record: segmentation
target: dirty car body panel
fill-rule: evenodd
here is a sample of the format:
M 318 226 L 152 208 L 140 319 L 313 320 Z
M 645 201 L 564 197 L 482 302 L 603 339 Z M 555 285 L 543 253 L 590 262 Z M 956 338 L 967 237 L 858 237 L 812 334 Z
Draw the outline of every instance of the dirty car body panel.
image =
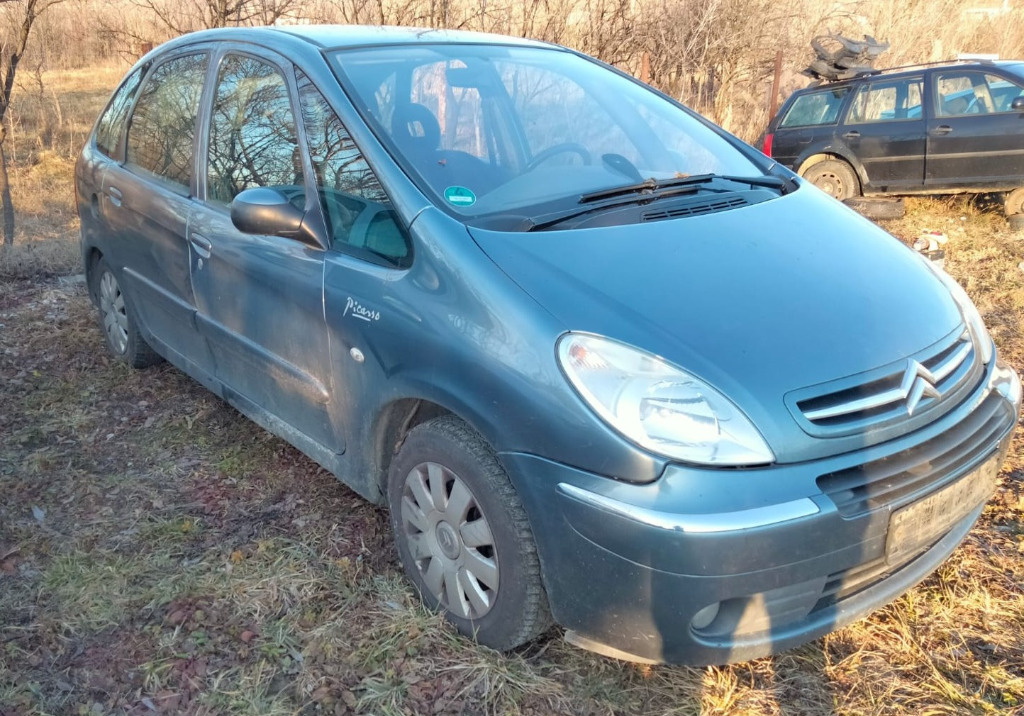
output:
M 890 236 L 695 114 L 612 69 L 561 47 L 495 36 L 381 28 L 312 27 L 208 31 L 174 40 L 143 59 L 120 89 L 85 147 L 76 173 L 83 253 L 93 291 L 104 269 L 120 284 L 138 331 L 152 348 L 260 424 L 292 443 L 371 501 L 390 503 L 410 579 L 460 626 L 478 624 L 487 643 L 487 614 L 509 614 L 517 568 L 507 560 L 521 542 L 535 543 L 537 593 L 574 644 L 640 662 L 727 663 L 777 652 L 824 634 L 886 603 L 925 577 L 960 543 L 988 499 L 1020 407 L 1020 383 L 999 361 L 976 310 L 959 288 Z M 139 97 L 161 96 L 159 69 L 173 57 L 204 57 L 191 134 L 173 133 L 169 154 L 140 134 Z M 434 426 L 458 424 L 503 481 L 486 488 L 434 453 L 421 464 L 431 495 L 392 470 Z M 452 530 L 446 511 L 420 535 L 418 504 L 468 501 L 466 485 L 477 499 Z M 494 504 L 513 504 L 519 538 L 506 540 Z M 186 157 L 169 188 L 153 157 Z M 434 589 L 433 562 L 471 570 Z M 566 89 L 555 97 L 536 89 L 554 85 Z

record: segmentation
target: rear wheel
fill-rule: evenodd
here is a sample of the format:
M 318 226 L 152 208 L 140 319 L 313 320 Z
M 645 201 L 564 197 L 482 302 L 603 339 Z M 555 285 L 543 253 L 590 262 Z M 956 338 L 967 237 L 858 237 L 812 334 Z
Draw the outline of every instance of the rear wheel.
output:
M 1024 186 L 1008 193 L 1005 198 L 1004 203 L 1004 211 L 1007 217 L 1024 214 Z
M 486 442 L 465 423 L 452 416 L 442 416 L 412 429 L 389 468 L 388 497 L 392 524 L 402 565 L 427 606 L 440 610 L 464 634 L 491 648 L 507 650 L 528 642 L 547 629 L 551 621 L 532 532 L 523 507 L 498 460 Z
M 844 161 L 831 159 L 819 162 L 808 167 L 800 175 L 829 195 L 841 201 L 860 195 L 860 185 L 853 168 Z
M 117 358 L 136 368 L 143 368 L 157 363 L 162 360 L 145 341 L 139 332 L 137 322 L 115 275 L 103 259 L 99 259 L 94 268 L 92 279 L 94 283 L 93 290 L 99 310 L 100 323 L 108 349 Z
M 1007 220 L 1011 229 L 1018 232 L 1024 232 L 1024 214 L 1017 214 L 1008 217 Z

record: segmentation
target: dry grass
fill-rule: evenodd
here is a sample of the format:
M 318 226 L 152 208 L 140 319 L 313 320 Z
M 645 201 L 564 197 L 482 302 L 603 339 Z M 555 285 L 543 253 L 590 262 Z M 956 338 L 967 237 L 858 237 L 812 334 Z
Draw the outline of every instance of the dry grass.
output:
M 498 654 L 464 640 L 416 602 L 397 568 L 385 517 L 285 443 L 267 434 L 169 366 L 134 372 L 107 358 L 83 287 L 51 278 L 76 264 L 67 157 L 52 147 L 37 147 L 26 131 L 21 134 L 16 185 L 23 233 L 0 269 L 0 704 L 0 714 L 173 713 L 212 714 L 681 714 L 963 714 L 1024 713 L 1024 450 L 1018 438 L 1000 479 L 998 493 L 963 546 L 925 583 L 869 618 L 787 654 L 724 668 L 645 667 L 609 660 L 569 647 L 557 631 L 512 655 Z M 947 267 L 967 288 L 983 312 L 1005 358 L 1024 370 L 1024 237 L 1010 232 L 996 211 L 964 198 L 908 201 L 908 216 L 886 227 L 907 241 L 927 227 L 948 233 Z M 97 85 L 114 79 L 85 73 L 64 85 L 67 92 L 82 92 L 90 112 L 99 109 Z M 28 188 L 33 180 L 56 206 L 53 211 Z

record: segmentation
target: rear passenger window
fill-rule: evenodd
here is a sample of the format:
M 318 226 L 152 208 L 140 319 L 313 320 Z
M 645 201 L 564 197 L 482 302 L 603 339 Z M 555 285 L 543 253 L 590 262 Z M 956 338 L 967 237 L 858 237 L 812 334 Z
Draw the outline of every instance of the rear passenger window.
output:
M 860 88 L 853 100 L 847 123 L 850 124 L 897 120 L 918 119 L 922 117 L 921 109 L 923 81 L 919 78 L 873 82 Z
M 307 138 L 319 196 L 335 247 L 374 262 L 400 267 L 407 267 L 411 260 L 411 252 L 406 233 L 401 227 L 390 201 L 372 170 L 362 156 L 340 119 L 322 95 L 303 73 L 297 72 L 302 120 Z
M 142 89 L 130 122 L 126 150 L 126 160 L 129 165 L 187 189 L 190 182 L 196 121 L 208 58 L 206 52 L 178 57 L 161 64 L 152 71 Z
M 273 187 L 279 189 L 301 208 L 305 205 L 304 179 L 293 111 L 285 79 L 275 67 L 258 59 L 240 55 L 227 55 L 221 65 L 211 120 L 207 172 L 207 197 L 210 202 L 227 206 L 242 190 L 254 187 Z
M 810 126 L 832 124 L 836 122 L 843 100 L 849 92 L 848 86 L 831 90 L 823 91 L 802 95 L 795 99 L 792 105 L 780 124 L 781 127 Z
M 105 155 L 117 159 L 121 159 L 120 146 L 120 140 L 127 116 L 129 110 L 138 88 L 145 68 L 140 68 L 129 76 L 125 82 L 119 87 L 97 124 L 96 137 L 96 148 Z

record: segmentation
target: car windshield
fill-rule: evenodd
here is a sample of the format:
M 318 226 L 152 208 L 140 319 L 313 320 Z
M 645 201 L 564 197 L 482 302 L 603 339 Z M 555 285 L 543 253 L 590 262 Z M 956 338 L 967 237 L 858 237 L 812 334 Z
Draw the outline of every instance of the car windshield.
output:
M 468 217 L 511 212 L 529 216 L 578 202 L 583 195 L 638 183 L 701 175 L 764 176 L 764 172 L 712 128 L 668 100 L 621 75 L 570 52 L 553 49 L 493 45 L 427 44 L 342 50 L 330 54 L 336 69 L 366 118 L 410 174 L 422 178 L 438 204 Z

